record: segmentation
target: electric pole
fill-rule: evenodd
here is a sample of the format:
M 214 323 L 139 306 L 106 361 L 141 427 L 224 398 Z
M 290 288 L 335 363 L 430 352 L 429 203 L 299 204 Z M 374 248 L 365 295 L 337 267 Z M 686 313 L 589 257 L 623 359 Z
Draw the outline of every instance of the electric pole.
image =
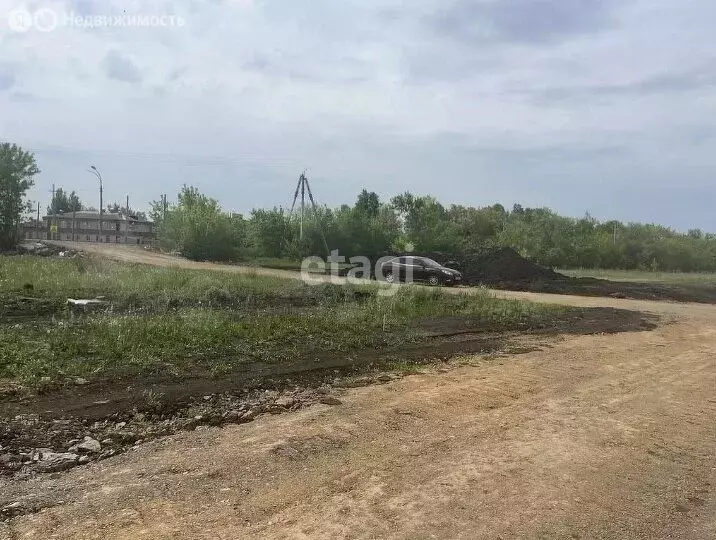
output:
M 300 239 L 303 239 L 303 222 L 305 210 L 305 193 L 306 179 L 304 174 L 301 175 L 304 181 L 301 184 L 301 205 L 300 228 Z
M 304 172 L 300 175 L 294 196 L 293 203 L 290 211 L 289 218 L 293 215 L 294 209 L 298 198 L 299 190 L 301 194 L 301 205 L 300 228 L 300 239 L 303 240 L 303 223 L 305 207 L 305 194 L 308 193 L 309 198 L 312 208 L 315 220 L 318 227 L 327 256 L 331 256 L 324 233 L 320 224 L 318 212 L 317 208 L 308 179 Z
M 95 165 L 91 165 L 89 172 L 93 173 L 99 180 L 100 207 L 99 208 L 99 237 L 97 237 L 98 242 L 103 240 L 101 238 L 103 233 L 102 229 L 103 221 L 103 182 L 102 177 Z
M 49 233 L 48 238 L 53 241 L 53 227 L 55 224 L 56 209 L 55 194 L 55 185 L 53 182 L 52 187 L 52 194 L 51 209 L 52 213 L 49 222 Z
M 127 195 L 126 198 L 126 205 L 125 226 L 125 244 L 128 244 L 129 221 L 129 195 Z

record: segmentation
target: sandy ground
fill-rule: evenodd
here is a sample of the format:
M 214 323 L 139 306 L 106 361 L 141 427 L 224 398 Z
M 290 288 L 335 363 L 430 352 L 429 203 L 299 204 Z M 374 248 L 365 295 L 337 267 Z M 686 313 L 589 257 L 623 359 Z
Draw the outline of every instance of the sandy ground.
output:
M 577 305 L 606 305 L 661 313 L 664 321 L 656 331 L 602 336 L 567 337 L 548 341 L 536 352 L 498 358 L 473 358 L 471 364 L 419 374 L 389 384 L 348 390 L 340 407 L 316 406 L 296 413 L 263 417 L 251 424 L 191 432 L 143 445 L 133 452 L 55 477 L 45 476 L 17 487 L 0 484 L 0 488 L 53 496 L 58 505 L 0 526 L 0 536 L 11 538 L 421 538 L 716 539 L 716 308 L 711 306 L 642 302 L 612 299 L 503 293 L 534 300 Z M 177 259 L 160 261 L 140 250 L 112 250 L 117 259 L 174 264 Z

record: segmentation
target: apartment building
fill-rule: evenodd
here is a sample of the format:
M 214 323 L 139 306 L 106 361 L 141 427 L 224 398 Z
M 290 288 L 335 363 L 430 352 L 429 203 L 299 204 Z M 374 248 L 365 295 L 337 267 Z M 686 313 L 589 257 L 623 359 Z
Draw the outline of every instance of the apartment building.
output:
M 23 225 L 23 235 L 25 239 L 48 240 L 65 240 L 70 241 L 127 244 L 153 244 L 156 236 L 153 222 L 140 219 L 136 216 L 126 215 L 119 213 L 102 213 L 100 231 L 100 217 L 99 212 L 81 211 L 77 212 L 43 216 L 38 224 L 36 219 Z

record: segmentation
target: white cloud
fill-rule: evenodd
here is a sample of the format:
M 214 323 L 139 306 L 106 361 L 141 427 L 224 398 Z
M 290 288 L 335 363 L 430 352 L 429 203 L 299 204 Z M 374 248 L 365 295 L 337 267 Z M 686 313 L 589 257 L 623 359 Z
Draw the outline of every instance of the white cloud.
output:
M 185 25 L 159 28 L 118 27 L 80 28 L 60 25 L 55 31 L 18 34 L 0 23 L 0 134 L 36 148 L 62 148 L 43 175 L 74 183 L 72 152 L 84 159 L 99 151 L 123 157 L 127 186 L 140 199 L 150 198 L 147 177 L 172 193 L 179 179 L 217 186 L 228 207 L 239 208 L 276 203 L 275 186 L 265 192 L 251 178 L 280 183 L 308 164 L 323 178 L 326 203 L 345 202 L 362 183 L 374 189 L 454 190 L 469 203 L 490 203 L 494 197 L 544 205 L 553 186 L 558 210 L 581 215 L 585 199 L 596 202 L 607 216 L 614 194 L 667 185 L 673 177 L 683 186 L 701 187 L 716 172 L 711 162 L 715 141 L 706 135 L 716 128 L 712 24 L 716 8 L 709 0 L 675 3 L 665 0 L 636 0 L 604 3 L 602 9 L 575 11 L 545 0 L 533 4 L 547 12 L 539 28 L 529 26 L 518 0 L 459 10 L 440 0 L 345 0 L 286 1 L 276 0 L 150 0 L 141 2 L 74 0 L 28 2 L 28 8 L 49 7 L 61 14 L 102 15 L 140 14 L 181 16 Z M 200 173 L 179 159 L 183 155 L 204 156 L 208 168 Z M 177 166 L 170 173 L 154 174 L 151 155 Z M 581 190 L 566 200 L 562 183 L 567 176 Z M 663 220 L 675 223 L 696 217 L 676 210 Z M 488 24 L 497 30 L 479 37 L 470 29 Z M 18 3 L 0 0 L 0 18 Z M 704 214 L 702 227 L 716 230 L 716 221 Z M 599 197 L 588 191 L 591 184 L 600 185 Z M 461 31 L 445 35 L 450 23 Z M 524 187 L 533 183 L 542 187 L 532 192 Z M 435 181 L 441 170 L 450 175 Z

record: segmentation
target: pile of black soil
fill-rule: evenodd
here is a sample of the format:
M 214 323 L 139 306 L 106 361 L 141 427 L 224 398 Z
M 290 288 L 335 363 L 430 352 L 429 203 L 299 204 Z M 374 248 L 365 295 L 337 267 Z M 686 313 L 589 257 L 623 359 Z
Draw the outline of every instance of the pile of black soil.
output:
M 592 278 L 573 278 L 565 277 L 560 279 L 550 280 L 541 280 L 524 284 L 513 284 L 512 290 L 522 290 L 531 292 L 599 297 L 607 297 L 629 299 L 716 304 L 716 288 L 710 285 L 645 283 L 635 282 L 621 282 Z M 510 287 L 501 287 L 505 289 Z
M 672 301 L 716 304 L 716 288 L 709 285 L 685 284 L 681 285 L 657 283 L 619 282 L 593 278 L 572 278 L 540 265 L 519 255 L 514 249 L 507 247 L 487 248 L 471 252 L 459 253 L 422 253 L 418 255 L 431 258 L 446 266 L 461 271 L 464 285 L 484 285 L 496 289 L 544 293 L 636 299 L 643 300 Z
M 463 275 L 463 282 L 467 285 L 486 285 L 497 287 L 504 284 L 510 286 L 520 283 L 529 283 L 542 280 L 569 279 L 551 269 L 539 265 L 519 255 L 514 249 L 507 247 L 499 247 L 497 248 L 486 248 L 476 251 L 460 253 L 432 253 L 420 254 L 434 260 L 446 266 L 460 271 Z

